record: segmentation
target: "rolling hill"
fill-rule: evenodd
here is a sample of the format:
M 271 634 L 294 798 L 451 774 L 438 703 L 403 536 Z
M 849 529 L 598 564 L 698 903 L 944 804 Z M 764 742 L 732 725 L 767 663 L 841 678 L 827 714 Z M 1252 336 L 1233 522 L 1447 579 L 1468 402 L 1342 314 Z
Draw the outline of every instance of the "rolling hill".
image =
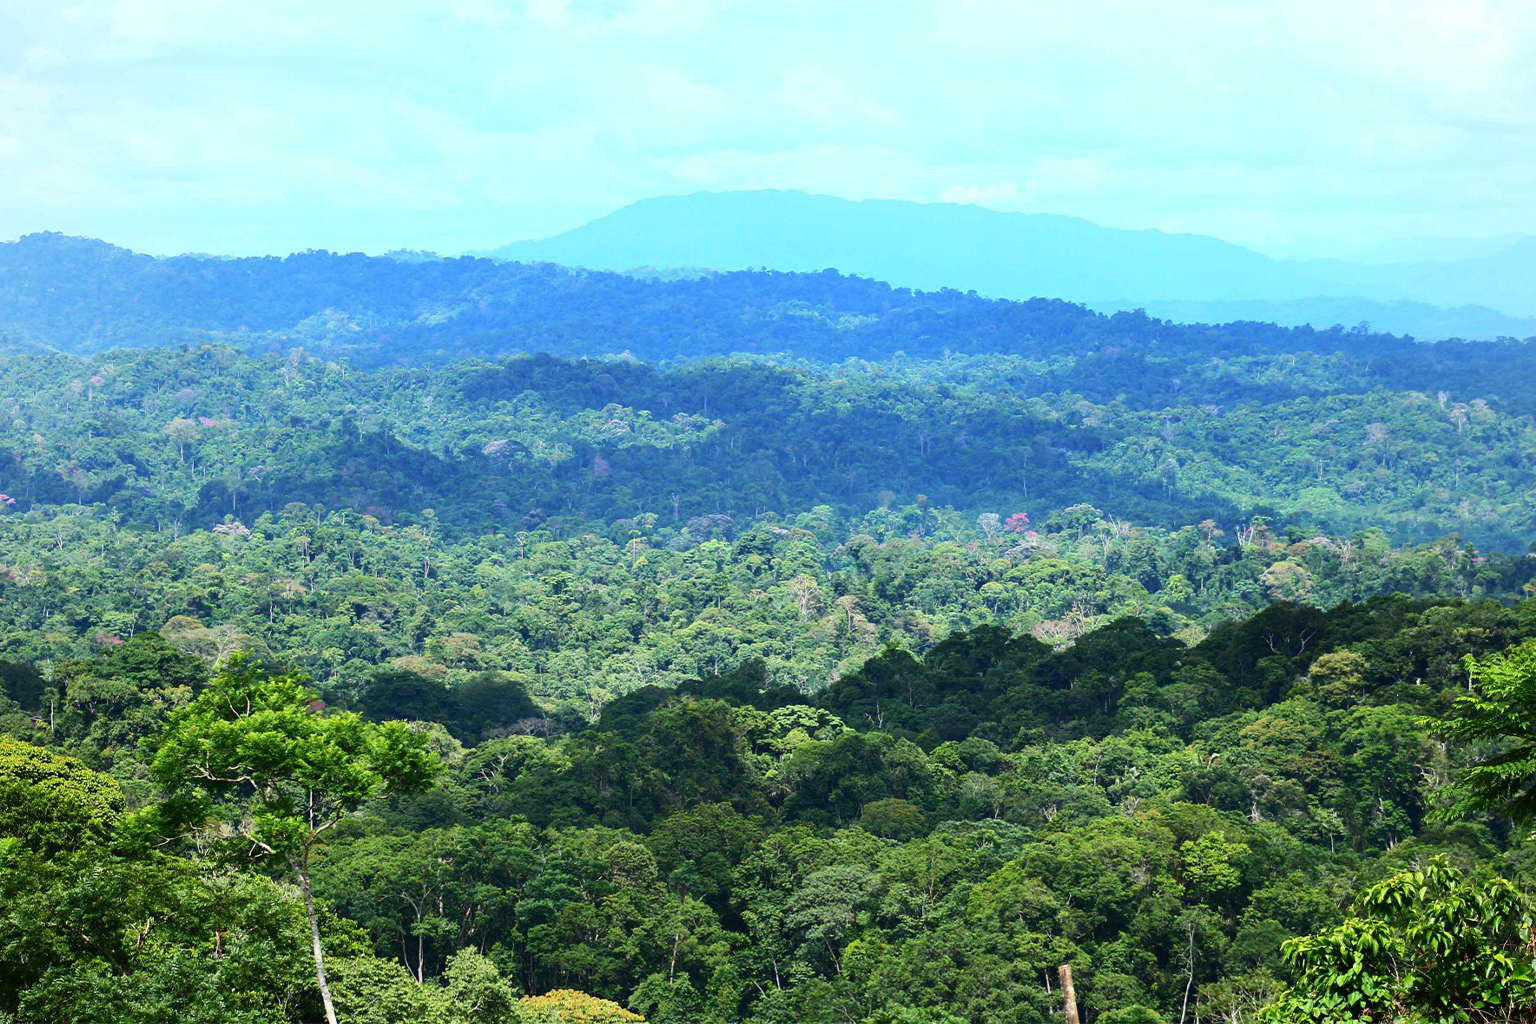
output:
M 1536 272 L 1536 240 L 1515 237 L 1460 259 L 1408 262 L 1274 259 L 1238 245 L 1202 235 L 1120 230 L 1064 216 L 998 212 L 974 206 L 880 200 L 858 202 L 794 191 L 762 190 L 695 194 L 642 200 L 570 231 L 542 239 L 517 242 L 480 254 L 513 261 L 541 261 L 615 271 L 649 268 L 767 269 L 810 272 L 828 268 L 926 290 L 953 288 L 1001 298 L 1057 297 L 1110 312 L 1140 308 L 1184 322 L 1258 320 L 1319 327 L 1367 322 L 1379 329 L 1423 338 L 1525 336 L 1536 334 L 1536 305 L 1526 284 Z

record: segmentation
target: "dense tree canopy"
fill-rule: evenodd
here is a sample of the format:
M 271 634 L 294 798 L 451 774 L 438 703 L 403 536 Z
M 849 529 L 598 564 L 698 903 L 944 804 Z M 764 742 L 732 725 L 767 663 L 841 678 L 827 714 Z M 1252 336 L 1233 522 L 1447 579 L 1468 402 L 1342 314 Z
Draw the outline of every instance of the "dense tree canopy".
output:
M 1087 1021 L 1171 1020 L 1183 1012 L 1236 1021 L 1279 996 L 1279 1019 L 1338 1020 L 1360 991 L 1414 1020 L 1475 998 L 1529 1005 L 1518 956 L 1528 849 L 1523 833 L 1482 814 L 1442 822 L 1447 781 L 1486 756 L 1481 747 L 1445 743 L 1467 721 L 1465 656 L 1504 665 L 1536 637 L 1536 605 L 1387 599 L 1323 610 L 1286 603 L 1214 630 L 1192 648 L 1125 617 L 1060 647 L 987 625 L 945 639 L 921 655 L 889 650 L 816 694 L 775 683 L 758 662 L 671 688 L 646 688 L 607 703 L 589 725 L 458 738 L 430 719 L 371 736 L 368 720 L 318 701 L 290 676 L 258 673 L 236 658 L 180 706 L 156 711 L 144 755 L 124 747 L 109 764 L 139 807 L 118 826 L 118 783 L 38 744 L 60 744 L 99 764 L 109 731 L 49 731 L 45 719 L 10 719 L 25 737 L 2 780 L 46 778 L 101 796 L 83 825 L 66 803 L 54 820 L 97 836 L 87 852 L 40 862 L 33 822 L 3 819 L 14 846 L 0 871 L 19 908 L 0 921 L 0 942 L 19 952 L 0 996 L 38 1020 L 90 1020 L 56 1002 L 66 986 L 84 986 L 89 1000 L 206 998 L 238 1019 L 302 1020 L 320 1009 L 312 968 L 306 983 L 303 895 L 268 883 L 260 858 L 230 873 L 229 844 L 309 843 L 316 913 L 340 1020 L 454 1020 L 471 1005 L 508 1022 L 539 1013 L 638 1013 L 653 1021 L 906 1020 L 1049 1021 L 1058 1008 L 1054 969 L 1072 962 Z M 362 776 L 343 796 L 360 807 L 323 830 L 287 829 L 284 815 L 320 805 L 260 778 L 340 770 L 393 750 L 429 750 L 443 777 L 431 791 L 391 795 Z M 156 938 L 157 954 L 112 951 L 118 914 L 181 915 L 217 897 L 206 923 Z M 1455 929 L 1456 962 L 1511 956 L 1503 973 L 1433 976 L 1402 971 L 1440 947 L 1420 920 Z M 134 781 L 147 769 L 174 793 L 176 780 L 212 776 L 213 792 L 253 805 L 230 816 L 184 798 L 163 802 Z M 204 841 L 185 847 L 146 844 L 145 815 L 161 823 L 206 821 Z M 144 662 L 131 640 L 73 670 L 95 680 Z M 200 996 L 210 962 L 242 998 Z M 240 960 L 277 943 L 284 953 L 246 976 Z M 1383 988 L 1348 966 L 1360 942 Z M 353 752 L 299 754 L 326 735 Z M 101 903 L 124 885 L 135 898 L 109 915 Z M 256 767 L 294 751 L 295 774 Z M 402 706 L 418 697 L 393 681 L 384 689 Z M 456 714 L 449 699 L 412 708 Z
M 396 1022 L 531 1024 L 1044 1024 L 1061 1018 L 1060 967 L 1071 965 L 1084 1023 L 1524 1019 L 1534 1012 L 1528 948 L 1534 748 L 1536 391 L 1530 343 L 1424 345 L 1360 331 L 1170 325 L 1052 302 L 911 293 L 836 274 L 706 274 L 669 281 L 471 260 L 405 262 L 321 253 L 252 261 L 160 260 L 52 236 L 0 247 L 0 326 L 12 343 L 0 376 L 0 1017 L 30 1024 Z

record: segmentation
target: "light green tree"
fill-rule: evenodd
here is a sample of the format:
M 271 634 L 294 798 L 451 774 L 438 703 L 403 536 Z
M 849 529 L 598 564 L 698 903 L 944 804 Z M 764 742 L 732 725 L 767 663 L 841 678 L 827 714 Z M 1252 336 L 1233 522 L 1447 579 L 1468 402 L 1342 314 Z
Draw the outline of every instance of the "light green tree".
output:
M 231 851 L 259 859 L 278 858 L 287 863 L 304 899 L 319 990 L 330 1024 L 337 1019 L 326 977 L 319 925 L 310 883 L 311 854 L 327 832 L 362 802 L 382 793 L 418 791 L 430 786 L 440 765 L 426 747 L 426 737 L 399 723 L 370 724 L 354 713 L 329 713 L 298 673 L 274 673 L 246 656 L 235 656 L 194 702 L 174 712 L 154 747 L 151 775 L 170 797 L 162 807 L 162 824 L 184 823 L 186 830 Z

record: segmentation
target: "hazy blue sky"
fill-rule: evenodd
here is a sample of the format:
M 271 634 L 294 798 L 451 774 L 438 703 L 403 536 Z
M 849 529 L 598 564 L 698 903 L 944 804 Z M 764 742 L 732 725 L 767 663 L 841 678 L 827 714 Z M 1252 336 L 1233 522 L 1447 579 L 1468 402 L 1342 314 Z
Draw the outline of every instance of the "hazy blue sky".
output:
M 703 190 L 784 186 L 845 196 L 972 202 L 998 209 L 1074 214 L 1114 226 L 1196 231 L 1281 251 L 1345 252 L 1396 236 L 1536 233 L 1536 3 L 1397 0 L 984 3 L 768 2 L 581 3 L 466 0 L 430 4 L 0 0 L 0 239 L 46 228 L 93 235 L 149 251 L 283 252 L 307 247 L 457 251 L 561 231 L 640 197 Z

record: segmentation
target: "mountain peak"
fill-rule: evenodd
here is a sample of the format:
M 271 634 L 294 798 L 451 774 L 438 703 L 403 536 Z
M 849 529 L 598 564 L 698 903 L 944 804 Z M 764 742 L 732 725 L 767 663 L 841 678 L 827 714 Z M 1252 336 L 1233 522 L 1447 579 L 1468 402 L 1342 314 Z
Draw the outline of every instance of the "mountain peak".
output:
M 900 288 L 972 290 L 998 298 L 1060 297 L 1079 302 L 1131 295 L 1147 299 L 1292 299 L 1318 292 L 1318 284 L 1293 268 L 1236 245 L 1205 236 L 1109 229 L 1078 218 L 1051 214 L 998 212 L 979 206 L 880 199 L 857 201 L 793 190 L 764 189 L 656 197 L 634 203 L 576 229 L 546 239 L 514 243 L 487 254 L 502 259 L 547 261 L 599 269 L 698 267 L 727 271 L 759 267 L 790 271 L 814 271 L 830 268 L 887 281 Z

